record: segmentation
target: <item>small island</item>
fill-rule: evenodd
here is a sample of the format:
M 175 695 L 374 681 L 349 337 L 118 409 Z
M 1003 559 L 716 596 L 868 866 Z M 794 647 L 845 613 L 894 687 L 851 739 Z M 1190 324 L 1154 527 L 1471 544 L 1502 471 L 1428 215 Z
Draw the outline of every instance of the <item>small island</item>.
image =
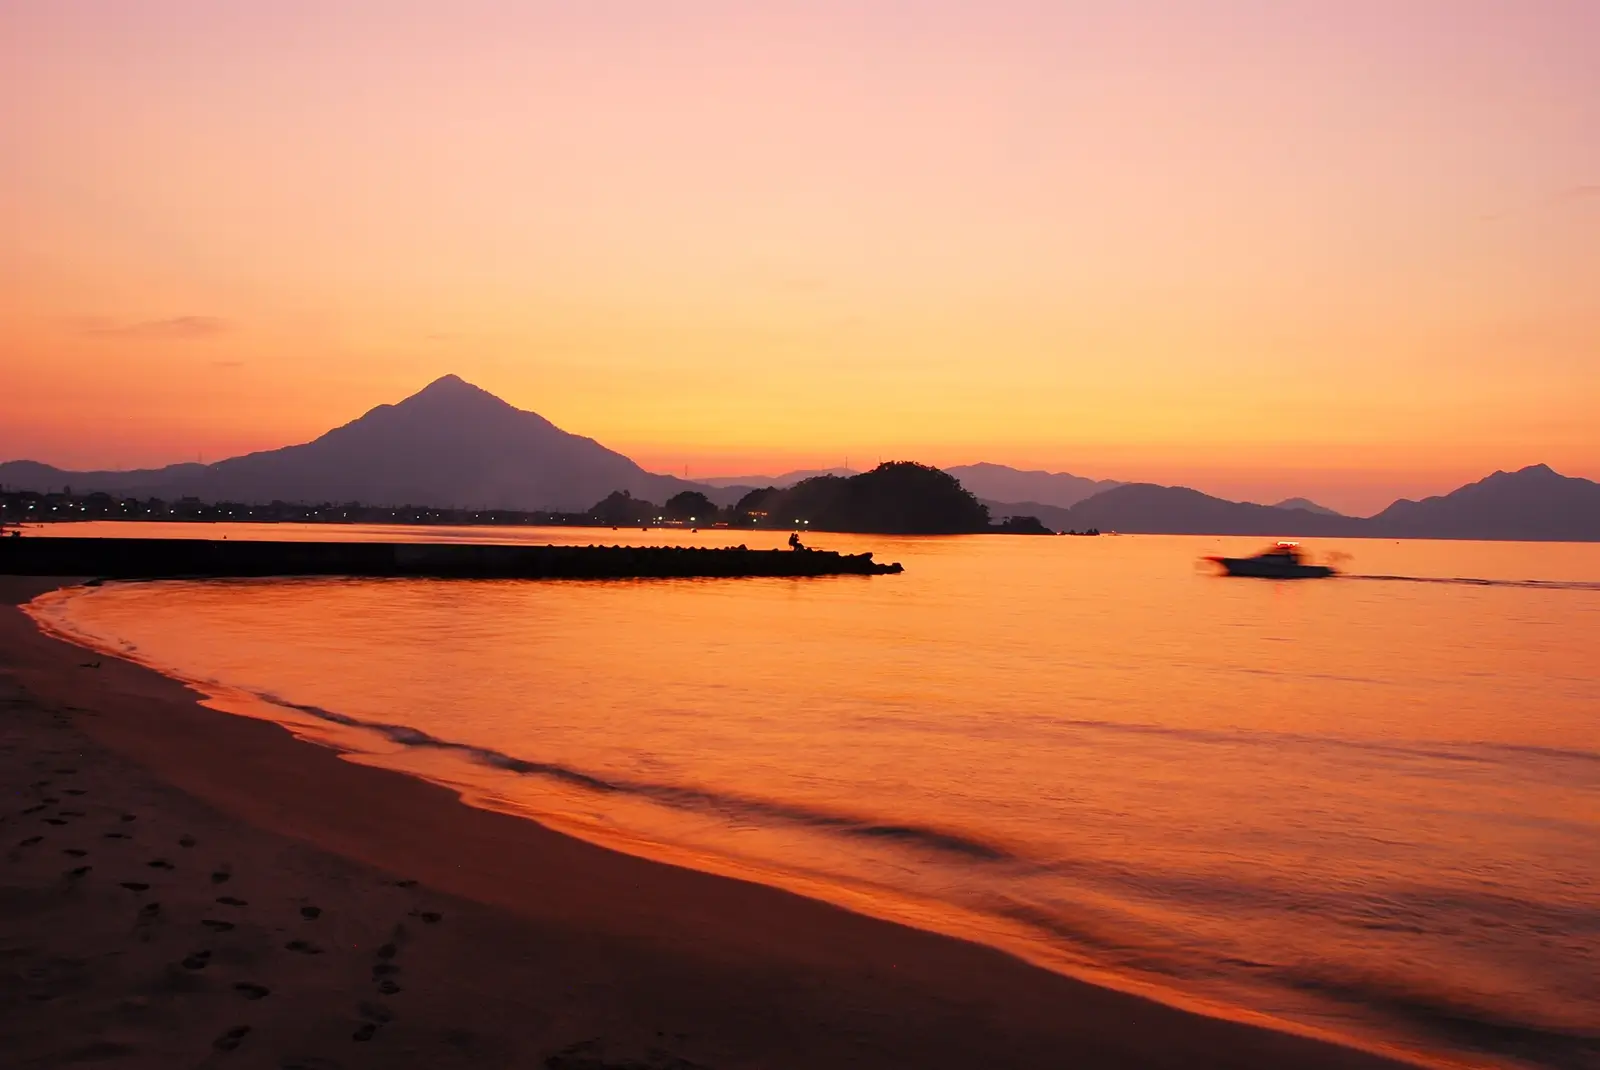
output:
M 987 533 L 1024 534 L 1055 534 L 1034 516 L 1011 516 L 994 523 L 987 508 L 950 473 L 911 461 L 884 462 L 872 470 L 849 477 L 822 474 L 786 487 L 765 487 L 748 492 L 730 507 L 718 508 L 703 492 L 680 492 L 660 506 L 618 490 L 594 506 L 590 513 L 599 522 L 619 526 L 687 525 L 905 535 L 941 535 Z

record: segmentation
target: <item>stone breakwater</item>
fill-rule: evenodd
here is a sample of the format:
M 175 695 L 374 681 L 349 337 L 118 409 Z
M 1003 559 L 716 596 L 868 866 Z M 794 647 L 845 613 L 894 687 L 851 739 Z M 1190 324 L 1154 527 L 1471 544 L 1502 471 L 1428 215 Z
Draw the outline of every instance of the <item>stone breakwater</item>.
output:
M 852 555 L 816 550 L 754 550 L 741 548 L 593 546 L 537 546 L 466 544 L 24 537 L 0 539 L 0 574 L 97 577 L 107 579 L 210 578 L 297 576 L 408 577 L 443 579 L 581 579 L 739 577 L 792 577 L 896 574 L 903 566 L 875 562 L 870 552 Z

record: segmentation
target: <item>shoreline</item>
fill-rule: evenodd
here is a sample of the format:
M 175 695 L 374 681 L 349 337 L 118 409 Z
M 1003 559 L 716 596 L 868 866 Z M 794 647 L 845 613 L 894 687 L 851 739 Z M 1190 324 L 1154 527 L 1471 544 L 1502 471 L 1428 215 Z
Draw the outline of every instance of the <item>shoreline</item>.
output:
M 322 717 L 277 699 L 180 674 L 117 648 L 112 638 L 81 635 L 34 609 L 52 595 L 71 596 L 76 587 L 59 587 L 30 601 L 24 610 L 44 634 L 90 653 L 129 661 L 192 692 L 200 705 L 228 716 L 250 718 L 282 729 L 296 740 L 339 754 L 343 759 L 417 779 L 448 791 L 462 805 L 533 822 L 559 835 L 640 860 L 778 890 L 876 920 L 999 951 L 1052 974 L 1187 1012 L 1384 1055 L 1426 1066 L 1478 1065 L 1442 1061 L 1399 1046 L 1386 1046 L 1381 1036 L 1339 1033 L 1307 1023 L 1201 997 L 1158 982 L 1116 973 L 1032 940 L 1024 929 L 995 930 L 993 917 L 969 914 L 949 903 L 906 896 L 887 899 L 881 888 L 869 895 L 845 885 L 797 877 L 789 871 L 613 832 L 592 823 L 572 823 L 556 815 L 508 803 L 489 783 L 410 768 L 397 768 L 385 760 L 385 750 L 370 751 L 372 732 L 383 738 L 381 728 Z
M 335 750 L 296 739 L 285 726 L 202 707 L 193 689 L 131 662 L 104 657 L 93 670 L 83 667 L 83 649 L 43 634 L 18 606 L 64 581 L 0 579 L 0 670 L 35 712 L 67 709 L 69 727 L 213 815 L 210 840 L 267 840 L 360 876 L 322 883 L 314 893 L 323 908 L 403 874 L 442 903 L 451 923 L 427 932 L 476 976 L 446 976 L 429 996 L 417 985 L 392 998 L 397 1020 L 416 1015 L 411 1007 L 458 1007 L 460 991 L 491 977 L 501 993 L 472 1033 L 519 1057 L 478 1059 L 473 1065 L 514 1065 L 539 1057 L 556 1067 L 895 1066 L 1043 1066 L 1058 1065 L 1379 1067 L 1409 1064 L 1307 1036 L 1187 1011 L 1049 971 L 998 950 L 859 914 L 768 886 L 623 854 L 518 817 L 467 805 L 451 790 L 405 774 L 342 759 Z M 341 1065 L 358 1055 L 385 1066 L 410 1057 L 377 1043 L 358 1048 L 336 1037 Z M 568 1046 L 594 1041 L 593 1053 L 564 1062 Z M 418 1047 L 416 1065 L 445 1065 Z M 548 977 L 551 960 L 560 960 L 566 979 Z M 383 1023 L 378 1036 L 401 1033 Z

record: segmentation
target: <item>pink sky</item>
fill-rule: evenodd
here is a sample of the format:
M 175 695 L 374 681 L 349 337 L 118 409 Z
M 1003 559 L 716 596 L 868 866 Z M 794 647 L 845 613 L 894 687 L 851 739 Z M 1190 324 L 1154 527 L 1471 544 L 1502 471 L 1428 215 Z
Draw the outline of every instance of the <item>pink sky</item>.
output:
M 0 457 L 109 468 L 208 458 L 303 440 L 450 371 L 659 469 L 711 475 L 903 457 L 950 465 L 978 460 L 1172 483 L 1261 500 L 1302 493 L 1362 512 L 1530 462 L 1600 478 L 1600 5 L 1588 2 L 830 3 L 301 3 L 0 1 Z

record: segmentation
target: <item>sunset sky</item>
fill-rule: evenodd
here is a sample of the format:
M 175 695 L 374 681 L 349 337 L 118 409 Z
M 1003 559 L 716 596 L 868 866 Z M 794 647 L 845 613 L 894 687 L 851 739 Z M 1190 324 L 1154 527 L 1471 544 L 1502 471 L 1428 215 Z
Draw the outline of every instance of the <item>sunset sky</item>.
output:
M 27 457 L 69 467 L 131 467 L 222 456 L 304 440 L 450 371 L 657 469 L 705 476 L 907 458 L 948 465 L 978 460 L 1171 483 L 1262 501 L 1300 493 L 1358 512 L 1541 460 L 1568 474 L 1600 478 L 1600 9 L 1595 0 L 1243 0 L 1204 2 L 667 2 L 0 0 L 0 459 Z

